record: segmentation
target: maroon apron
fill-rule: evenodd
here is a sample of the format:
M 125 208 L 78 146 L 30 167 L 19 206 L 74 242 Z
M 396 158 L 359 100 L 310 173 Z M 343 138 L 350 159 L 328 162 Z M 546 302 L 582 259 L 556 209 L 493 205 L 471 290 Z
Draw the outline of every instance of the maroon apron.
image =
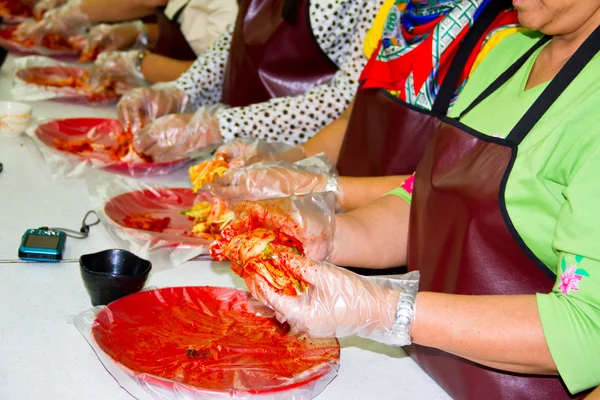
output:
M 529 249 L 516 231 L 507 213 L 505 201 L 506 182 L 515 160 L 519 144 L 565 89 L 597 52 L 600 46 L 600 27 L 576 52 L 505 139 L 487 136 L 449 118 L 442 124 L 433 138 L 416 170 L 415 186 L 411 208 L 408 259 L 409 269 L 421 271 L 420 290 L 456 294 L 481 295 L 504 295 L 550 293 L 556 277 Z M 569 394 L 558 377 L 531 376 L 503 372 L 482 366 L 439 350 L 415 345 L 407 349 L 409 353 L 422 368 L 455 399 L 569 399 Z M 510 79 L 532 54 L 548 38 L 544 38 L 507 70 L 467 108 L 461 117 Z
M 310 24 L 308 0 L 243 0 L 240 5 L 224 77 L 223 102 L 233 107 L 244 106 L 267 101 L 273 98 L 304 94 L 314 87 L 329 82 L 338 68 L 327 56 L 319 46 L 314 38 Z
M 355 97 L 354 104 L 338 159 L 337 168 L 341 176 L 354 176 L 358 177 L 373 176 L 404 175 L 413 173 L 428 144 L 441 122 L 440 119 L 446 115 L 451 101 L 466 63 L 474 49 L 491 24 L 500 13 L 511 6 L 511 1 L 496 0 L 490 2 L 482 11 L 472 27 L 467 33 L 444 78 L 431 110 L 424 109 L 410 104 L 380 89 L 359 89 Z
M 177 22 L 181 14 L 187 5 L 177 11 L 172 20 L 167 17 L 164 13 L 165 7 L 158 7 L 156 11 L 156 19 L 158 26 L 158 38 L 156 44 L 150 49 L 153 53 L 179 60 L 191 61 L 196 59 L 197 56 L 187 41 L 180 29 L 180 24 Z

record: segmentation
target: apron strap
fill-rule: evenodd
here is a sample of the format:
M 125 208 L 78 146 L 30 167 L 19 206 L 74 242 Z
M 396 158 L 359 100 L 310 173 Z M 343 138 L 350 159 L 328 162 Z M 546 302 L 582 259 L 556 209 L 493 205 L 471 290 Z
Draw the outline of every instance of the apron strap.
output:
M 458 120 L 460 120 L 480 103 L 492 94 L 514 76 L 532 55 L 537 50 L 552 38 L 549 36 L 544 36 L 529 50 L 515 62 L 504 72 L 489 86 L 459 115 Z
M 488 28 L 500 13 L 507 9 L 511 6 L 512 1 L 505 1 L 498 0 L 488 2 L 483 9 L 471 28 L 467 33 L 452 62 L 440 87 L 432 108 L 433 115 L 446 116 L 464 68 L 475 47 Z
M 576 51 L 533 104 L 511 131 L 507 137 L 508 140 L 516 144 L 519 144 L 572 82 L 595 56 L 600 50 L 600 25 L 595 30 Z
M 296 25 L 297 20 L 297 16 L 298 10 L 304 0 L 285 0 L 282 9 L 282 18 L 286 21 L 292 25 Z

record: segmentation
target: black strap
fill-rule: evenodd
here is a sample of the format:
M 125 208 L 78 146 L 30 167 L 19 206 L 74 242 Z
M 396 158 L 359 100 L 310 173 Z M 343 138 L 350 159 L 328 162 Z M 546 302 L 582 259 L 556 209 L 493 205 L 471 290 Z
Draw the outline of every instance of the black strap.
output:
M 298 11 L 299 8 L 302 4 L 304 0 L 284 0 L 282 11 L 282 18 L 286 21 L 292 25 L 296 25 L 297 21 Z
M 506 139 L 516 144 L 519 144 L 573 81 L 581 72 L 600 50 L 600 25 L 585 41 L 563 67 L 529 109 L 510 132 Z
M 447 113 L 461 76 L 465 66 L 475 47 L 479 42 L 481 38 L 489 27 L 499 14 L 511 6 L 512 1 L 492 0 L 480 12 L 480 14 L 465 36 L 457 52 L 452 61 L 436 96 L 432 109 L 433 115 L 445 116 Z
M 504 72 L 489 86 L 465 109 L 458 118 L 459 121 L 474 108 L 498 89 L 514 76 L 517 72 L 526 62 L 532 55 L 536 51 L 552 38 L 549 36 L 544 36 L 530 49 L 516 61 Z

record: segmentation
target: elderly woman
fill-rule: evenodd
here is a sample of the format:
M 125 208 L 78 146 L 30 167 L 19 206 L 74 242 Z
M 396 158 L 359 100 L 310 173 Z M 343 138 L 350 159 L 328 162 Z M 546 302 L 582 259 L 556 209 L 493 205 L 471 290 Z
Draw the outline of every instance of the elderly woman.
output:
M 212 183 L 212 190 L 218 197 L 256 199 L 276 195 L 304 194 L 313 191 L 321 191 L 328 185 L 335 189 L 339 204 L 346 211 L 372 201 L 401 184 L 408 174 L 412 174 L 430 139 L 468 77 L 493 46 L 497 45 L 507 34 L 519 30 L 515 11 L 507 9 L 511 1 L 499 0 L 493 2 L 466 0 L 450 2 L 391 1 L 385 4 L 380 11 L 373 27 L 365 40 L 365 53 L 371 57 L 361 76 L 361 86 L 355 96 L 356 108 L 349 107 L 339 118 L 302 145 L 289 145 L 244 139 L 226 143 L 217 152 L 217 157 L 227 160 L 234 168 Z M 314 156 L 322 151 L 338 168 L 341 176 L 337 179 L 329 173 L 316 171 L 312 168 L 295 163 L 305 156 Z M 380 37 L 378 44 L 373 49 L 373 37 Z M 261 165 L 248 166 L 258 161 Z M 378 31 L 378 24 L 385 28 Z
M 324 248 L 332 248 L 329 260 L 332 264 L 379 268 L 407 263 L 410 275 L 386 279 L 367 279 L 331 265 L 293 254 L 288 260 L 288 270 L 308 283 L 308 289 L 297 297 L 278 294 L 259 274 L 244 277 L 253 295 L 274 309 L 281 318 L 316 336 L 359 335 L 393 345 L 410 345 L 409 354 L 454 398 L 519 398 L 560 399 L 599 385 L 600 375 L 596 362 L 600 357 L 600 311 L 598 234 L 600 187 L 595 183 L 600 164 L 600 56 L 600 1 L 550 0 L 514 0 L 521 24 L 532 31 L 510 35 L 492 51 L 468 82 L 445 123 L 439 128 L 417 168 L 412 196 L 409 187 L 335 219 L 334 239 L 325 244 L 326 233 L 309 236 L 297 226 L 306 226 L 317 217 L 309 212 L 323 208 L 305 206 L 315 198 L 279 200 L 279 208 L 267 202 L 240 206 L 238 219 L 231 225 L 232 232 L 262 227 L 281 230 L 302 239 L 308 256 L 324 259 Z M 249 252 L 230 258 L 243 267 Z M 324 233 L 334 227 L 322 227 Z
M 153 156 L 158 161 L 181 157 L 234 138 L 253 135 L 264 139 L 280 139 L 292 143 L 301 143 L 318 130 L 338 117 L 349 104 L 358 85 L 359 75 L 367 60 L 362 53 L 362 41 L 383 0 L 271 0 L 267 1 L 245 0 L 241 2 L 236 24 L 221 37 L 173 84 L 135 90 L 124 96 L 118 106 L 121 122 L 135 132 L 134 145 L 137 151 Z M 211 107 L 219 102 L 229 107 Z M 192 110 L 195 114 L 180 114 Z

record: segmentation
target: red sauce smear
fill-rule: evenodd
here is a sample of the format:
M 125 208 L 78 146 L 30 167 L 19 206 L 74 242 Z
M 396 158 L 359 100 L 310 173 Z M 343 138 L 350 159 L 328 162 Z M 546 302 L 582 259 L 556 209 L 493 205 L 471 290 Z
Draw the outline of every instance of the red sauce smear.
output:
M 123 223 L 125 227 L 155 232 L 163 232 L 169 225 L 171 220 L 169 217 L 161 218 L 152 217 L 150 214 L 146 213 L 141 215 L 125 216 L 123 219 Z
M 2 0 L 0 3 L 0 16 L 9 15 L 9 16 L 28 17 L 32 17 L 33 15 L 31 8 L 24 4 L 18 0 Z
M 133 151 L 131 145 L 133 138 L 133 134 L 129 132 L 122 132 L 115 137 L 113 145 L 105 146 L 95 143 L 89 139 L 81 139 L 77 140 L 67 139 L 58 139 L 53 142 L 56 149 L 76 154 L 90 153 L 94 151 L 94 147 L 106 154 L 114 161 L 119 161 Z M 152 157 L 136 153 L 144 162 L 152 163 Z
M 335 339 L 314 339 L 304 335 L 290 334 L 288 324 L 281 325 L 275 318 L 258 316 L 248 303 L 249 294 L 238 290 L 203 287 L 159 289 L 126 297 L 109 305 L 107 309 L 99 314 L 92 328 L 92 335 L 103 351 L 119 363 L 140 374 L 149 374 L 203 389 L 223 391 L 232 394 L 246 392 L 256 393 L 262 390 L 290 385 L 292 379 L 308 371 L 314 371 L 301 381 L 307 381 L 320 378 L 338 368 L 339 346 Z
M 38 46 L 53 50 L 75 50 L 68 42 L 65 38 L 55 34 L 44 34 L 41 38 L 32 37 L 22 40 L 17 36 L 15 34 L 17 27 L 6 28 L 0 29 L 0 37 L 7 39 L 26 47 L 30 48 Z

